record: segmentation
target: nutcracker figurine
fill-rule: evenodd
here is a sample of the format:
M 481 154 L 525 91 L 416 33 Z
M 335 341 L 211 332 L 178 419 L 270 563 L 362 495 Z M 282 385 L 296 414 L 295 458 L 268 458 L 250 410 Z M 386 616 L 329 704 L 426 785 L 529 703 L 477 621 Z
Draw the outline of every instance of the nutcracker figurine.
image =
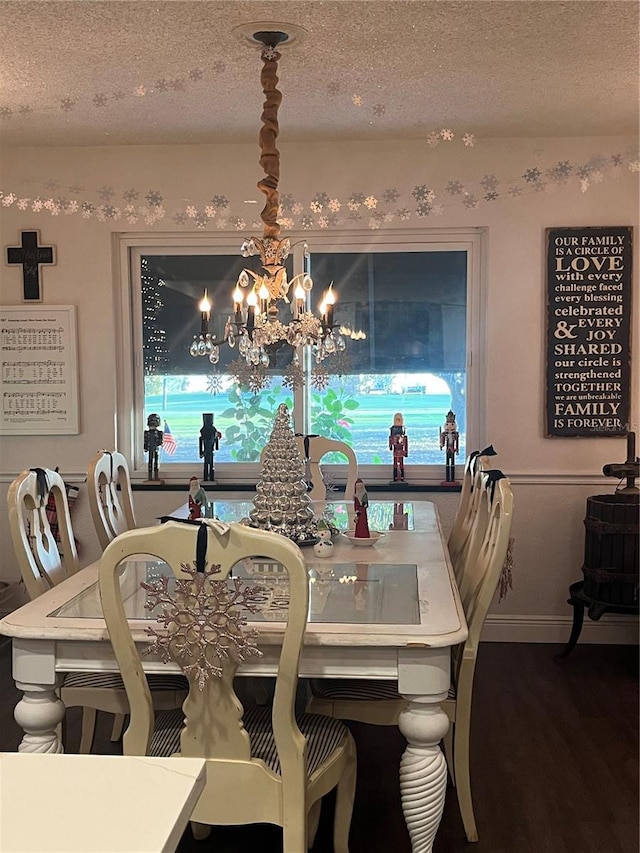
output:
M 203 413 L 203 426 L 200 431 L 199 446 L 199 456 L 204 459 L 203 480 L 207 482 L 211 482 L 215 480 L 214 461 L 214 451 L 219 449 L 219 440 L 223 435 L 214 427 L 214 417 L 212 413 Z
M 389 449 L 393 454 L 393 481 L 405 482 L 404 460 L 408 455 L 408 440 L 403 421 L 403 415 L 400 413 L 395 413 L 393 421 L 393 425 L 390 429 L 389 442 Z
M 159 449 L 163 443 L 163 432 L 159 428 L 161 422 L 159 416 L 155 413 L 148 415 L 147 424 L 148 429 L 144 431 L 144 451 L 149 453 L 148 462 L 148 482 L 158 482 L 158 461 Z
M 455 457 L 458 452 L 459 446 L 459 434 L 455 418 L 455 414 L 450 410 L 447 414 L 444 429 L 440 429 L 440 448 L 445 450 L 446 454 L 446 484 L 455 484 Z

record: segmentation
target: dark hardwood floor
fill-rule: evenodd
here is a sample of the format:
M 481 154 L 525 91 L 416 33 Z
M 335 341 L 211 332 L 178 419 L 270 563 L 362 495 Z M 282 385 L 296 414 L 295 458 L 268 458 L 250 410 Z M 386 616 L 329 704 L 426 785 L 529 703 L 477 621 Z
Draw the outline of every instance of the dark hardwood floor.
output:
M 639 853 L 638 767 L 638 648 L 629 646 L 579 645 L 567 660 L 559 664 L 552 659 L 559 646 L 485 643 L 481 646 L 476 674 L 472 728 L 471 770 L 479 843 L 466 843 L 453 788 L 448 789 L 444 814 L 433 853 Z M 404 741 L 397 730 L 352 723 L 358 749 L 358 783 L 351 835 L 351 853 L 409 853 L 410 846 L 401 810 L 397 774 Z M 275 853 L 281 849 L 280 830 L 267 826 L 214 828 L 208 840 L 195 842 L 188 831 L 180 844 L 179 853 Z M 18 695 L 10 676 L 10 646 L 0 649 L 0 751 L 15 751 L 21 735 L 12 715 Z M 331 853 L 331 798 L 327 798 L 313 852 Z M 120 745 L 109 742 L 110 718 L 101 714 L 94 751 L 117 754 Z M 69 711 L 67 742 L 71 751 L 77 747 L 79 736 L 79 711 Z

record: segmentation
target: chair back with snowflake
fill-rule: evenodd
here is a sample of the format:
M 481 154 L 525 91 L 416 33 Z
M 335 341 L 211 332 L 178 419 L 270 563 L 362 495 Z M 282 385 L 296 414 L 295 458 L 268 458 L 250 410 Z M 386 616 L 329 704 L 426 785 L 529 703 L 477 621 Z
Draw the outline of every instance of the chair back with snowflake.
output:
M 41 468 L 35 468 L 22 472 L 10 485 L 7 497 L 10 530 L 14 549 L 24 583 L 30 598 L 34 599 L 76 572 L 79 566 L 64 480 L 55 470 Z M 52 514 L 57 526 L 57 538 L 52 526 Z M 51 512 L 51 497 L 55 511 Z
M 89 500 L 93 522 L 102 550 L 119 534 L 136 527 L 128 464 L 126 459 L 120 452 L 100 450 L 90 462 L 87 471 L 87 476 Z
M 125 754 L 148 754 L 154 727 L 151 699 L 136 643 L 141 643 L 140 630 L 134 637 L 125 613 L 119 576 L 122 564 L 136 555 L 151 555 L 167 564 L 169 574 L 145 585 L 148 606 L 158 621 L 146 626 L 147 649 L 153 658 L 177 663 L 189 680 L 189 694 L 183 706 L 185 724 L 180 736 L 179 754 L 234 763 L 234 780 L 248 784 L 268 771 L 262 762 L 251 761 L 251 744 L 242 723 L 243 709 L 233 690 L 233 679 L 241 661 L 262 655 L 256 647 L 257 632 L 247 629 L 246 622 L 259 607 L 262 590 L 230 575 L 234 566 L 253 557 L 282 565 L 288 574 L 289 607 L 283 623 L 264 627 L 284 634 L 277 673 L 272 722 L 280 766 L 300 779 L 304 779 L 304 739 L 295 723 L 294 710 L 299 657 L 307 619 L 308 601 L 308 577 L 304 558 L 298 546 L 282 536 L 236 524 L 226 525 L 208 518 L 198 525 L 170 521 L 163 525 L 129 531 L 117 537 L 104 551 L 99 572 L 99 587 L 107 627 L 131 707 L 130 723 L 123 740 Z

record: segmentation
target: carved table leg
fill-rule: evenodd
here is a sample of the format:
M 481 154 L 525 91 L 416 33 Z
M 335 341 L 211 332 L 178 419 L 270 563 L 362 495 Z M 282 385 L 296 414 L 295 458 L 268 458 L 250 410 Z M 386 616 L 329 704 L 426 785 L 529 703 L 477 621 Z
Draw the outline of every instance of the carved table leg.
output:
M 23 697 L 18 703 L 14 712 L 14 718 L 24 732 L 24 736 L 18 748 L 18 752 L 35 753 L 60 753 L 64 751 L 58 736 L 56 729 L 63 719 L 65 712 L 65 707 L 63 703 L 58 697 L 55 689 L 47 686 L 27 684 L 16 682 L 17 688 L 23 691 Z
M 59 753 L 64 751 L 57 730 L 65 714 L 65 707 L 57 692 L 62 676 L 55 673 L 55 644 L 49 641 L 13 638 L 13 676 L 17 687 L 24 695 L 15 708 L 14 718 L 25 734 L 19 748 L 19 752 L 38 753 Z
M 446 693 L 438 697 L 431 696 L 427 697 L 407 696 L 410 701 L 409 706 L 401 713 L 398 725 L 408 744 L 400 764 L 400 786 L 403 810 L 412 845 L 412 853 L 431 853 L 435 836 L 443 813 L 446 789 L 447 775 L 446 760 L 438 744 L 448 731 L 449 720 L 438 704 L 446 698 Z

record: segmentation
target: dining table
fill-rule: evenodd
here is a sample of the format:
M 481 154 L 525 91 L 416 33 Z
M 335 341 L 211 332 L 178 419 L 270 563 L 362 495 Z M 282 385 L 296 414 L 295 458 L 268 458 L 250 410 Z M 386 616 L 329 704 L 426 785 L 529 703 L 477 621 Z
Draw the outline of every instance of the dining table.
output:
M 450 685 L 451 649 L 467 638 L 466 622 L 435 503 L 427 501 L 372 501 L 369 510 L 370 529 L 378 534 L 374 545 L 365 546 L 342 532 L 350 527 L 349 503 L 325 501 L 315 507 L 316 515 L 331 520 L 336 530 L 330 555 L 320 559 L 309 545 L 302 548 L 307 563 L 310 590 L 308 620 L 299 667 L 299 677 L 397 680 L 398 691 L 408 702 L 397 723 L 407 742 L 398 774 L 403 810 L 414 853 L 430 853 L 444 806 L 447 770 L 440 744 L 450 725 L 440 703 L 446 700 Z M 24 733 L 19 752 L 58 753 L 63 751 L 58 732 L 65 710 L 57 691 L 65 672 L 118 672 L 102 612 L 98 584 L 98 560 L 0 621 L 0 633 L 13 639 L 13 678 L 22 695 L 14 714 Z M 241 664 L 238 675 L 274 677 L 277 669 L 287 605 L 286 586 L 275 567 L 255 559 L 238 567 L 237 574 L 256 579 L 266 592 L 260 612 L 250 616 L 249 626 L 258 630 L 258 646 L 263 655 Z M 142 649 L 151 641 L 146 629 L 157 624 L 141 585 L 165 573 L 158 559 L 140 556 L 122 566 L 121 579 L 125 608 L 136 644 Z M 216 504 L 214 516 L 227 523 L 245 519 L 252 502 L 227 500 Z M 163 663 L 158 656 L 145 654 L 142 658 L 146 673 L 180 672 L 177 663 Z M 186 514 L 179 508 L 172 517 Z

